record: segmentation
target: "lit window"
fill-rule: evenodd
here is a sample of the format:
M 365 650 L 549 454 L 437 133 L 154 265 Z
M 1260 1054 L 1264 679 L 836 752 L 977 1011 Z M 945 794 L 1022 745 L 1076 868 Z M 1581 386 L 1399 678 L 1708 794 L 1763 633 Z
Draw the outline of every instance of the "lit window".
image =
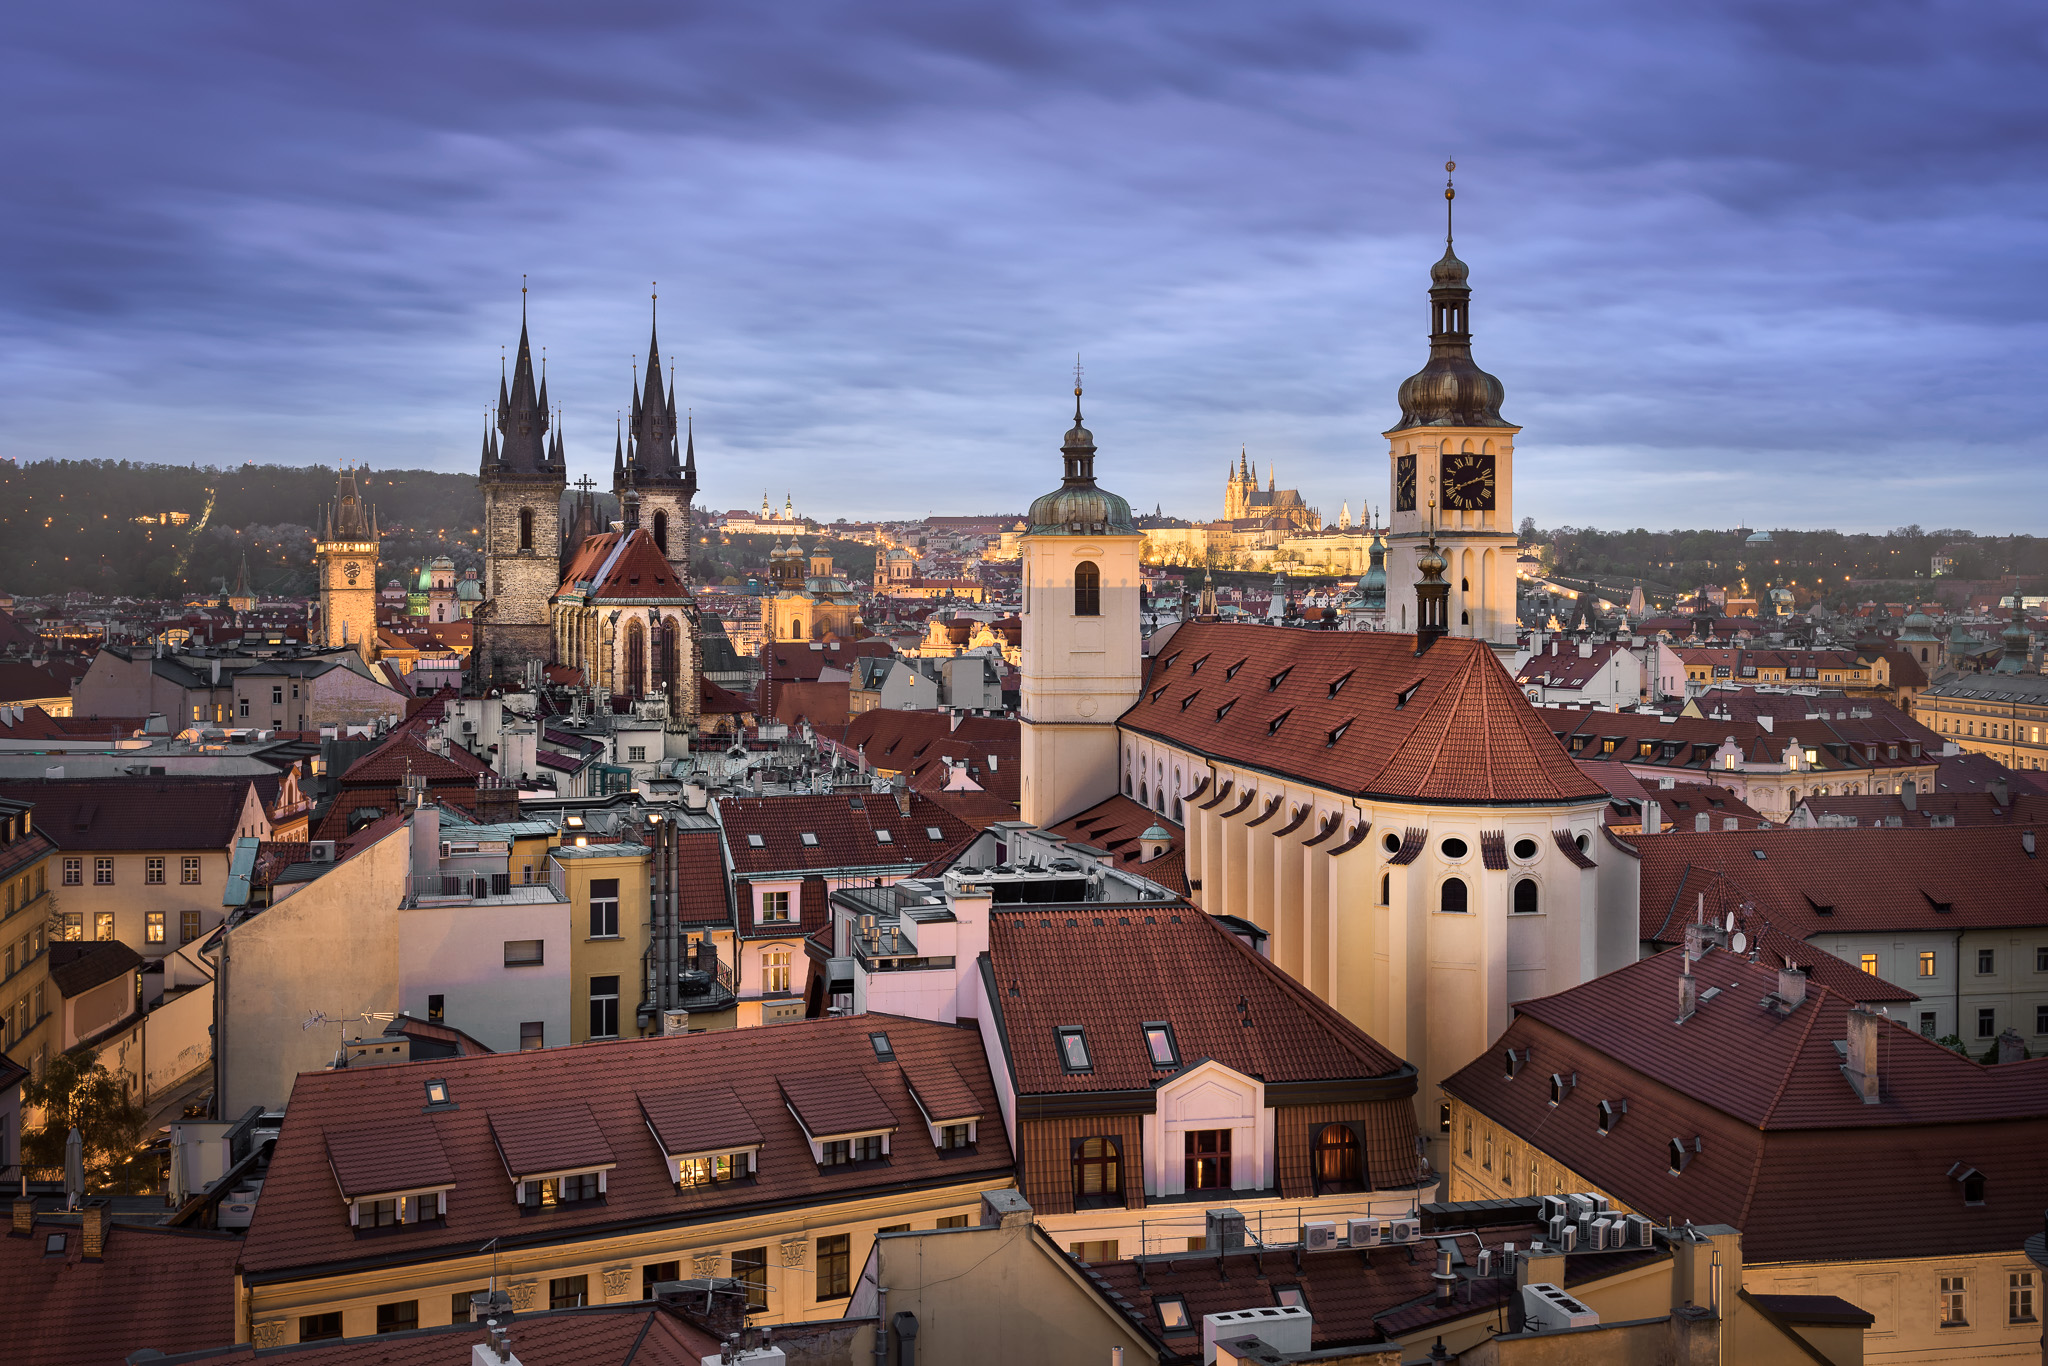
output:
M 2035 1321 L 2034 1304 L 2034 1279 L 2032 1271 L 2015 1271 L 2008 1274 L 2008 1320 L 2012 1323 L 2026 1323 Z
M 938 1147 L 942 1150 L 960 1150 L 972 1146 L 972 1126 L 965 1123 L 944 1126 L 940 1129 Z
M 1874 976 L 1878 975 L 1879 955 L 1872 953 L 1860 954 L 1859 964 L 1863 972 Z
M 1062 1065 L 1067 1072 L 1084 1072 L 1093 1070 L 1083 1030 L 1078 1027 L 1060 1027 L 1056 1032 Z
M 1155 1307 L 1163 1330 L 1170 1332 L 1187 1331 L 1191 1326 L 1184 1297 L 1170 1296 L 1155 1300 Z
M 1302 1289 L 1298 1286 L 1285 1286 L 1276 1288 L 1275 1293 L 1276 1303 L 1282 1308 L 1303 1308 L 1305 1303 Z
M 1148 1053 L 1154 1068 L 1169 1068 L 1177 1066 L 1176 1048 L 1170 1025 L 1163 1022 L 1145 1023 L 1143 1029 Z
M 153 911 L 145 913 L 145 941 L 152 944 L 160 944 L 165 942 L 166 933 L 165 912 Z
M 1936 955 L 1934 950 L 1923 950 L 1918 953 L 1918 976 L 1925 978 L 1930 978 L 1936 976 Z
M 1965 1277 L 1940 1277 L 1940 1327 L 1967 1327 Z
M 425 1082 L 425 1087 L 428 1106 L 444 1106 L 449 1104 L 449 1091 L 445 1081 L 436 1079 Z

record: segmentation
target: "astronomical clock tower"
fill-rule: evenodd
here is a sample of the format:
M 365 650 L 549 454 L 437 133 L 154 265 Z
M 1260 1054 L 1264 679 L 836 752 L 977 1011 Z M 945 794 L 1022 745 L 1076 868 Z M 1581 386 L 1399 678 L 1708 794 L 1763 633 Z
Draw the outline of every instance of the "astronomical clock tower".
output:
M 1423 369 L 1400 384 L 1400 421 L 1384 434 L 1389 439 L 1391 520 L 1388 541 L 1388 629 L 1406 632 L 1416 629 L 1408 587 L 1423 579 L 1418 560 L 1433 528 L 1449 591 L 1447 633 L 1486 640 L 1498 648 L 1513 650 L 1517 632 L 1515 564 L 1518 540 L 1512 502 L 1513 438 L 1520 429 L 1501 418 L 1502 382 L 1476 365 L 1471 352 L 1468 269 L 1451 248 L 1449 204 L 1455 193 L 1447 181 L 1447 239 L 1445 255 L 1432 267 L 1430 356 Z
M 352 470 L 345 468 L 339 474 L 337 501 L 325 511 L 313 554 L 318 567 L 321 644 L 328 648 L 355 647 L 368 662 L 376 659 L 379 536 L 375 516 L 360 496 Z

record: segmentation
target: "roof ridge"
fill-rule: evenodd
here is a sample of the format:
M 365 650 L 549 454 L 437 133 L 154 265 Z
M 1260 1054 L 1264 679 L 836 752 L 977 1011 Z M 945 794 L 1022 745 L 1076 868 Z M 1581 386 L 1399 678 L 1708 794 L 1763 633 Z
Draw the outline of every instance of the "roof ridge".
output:
M 1768 1127 L 1797 1067 L 1811 1033 L 1820 1017 L 1820 1005 L 1833 994 L 1823 983 L 1815 982 L 1809 1000 L 1817 1007 L 1810 1015 L 1780 1079 L 1778 1086 L 1758 1125 L 1760 1132 Z M 1748 1212 L 1745 1204 L 1744 1215 Z

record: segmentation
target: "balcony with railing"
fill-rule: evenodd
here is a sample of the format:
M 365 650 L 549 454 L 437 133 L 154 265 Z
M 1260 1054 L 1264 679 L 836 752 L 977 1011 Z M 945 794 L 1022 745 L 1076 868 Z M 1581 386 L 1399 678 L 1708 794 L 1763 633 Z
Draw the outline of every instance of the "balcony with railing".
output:
M 459 868 L 408 876 L 405 908 L 481 904 L 517 905 L 559 903 L 568 901 L 565 869 L 550 857 L 542 874 L 530 882 L 518 880 L 511 873 L 468 868 Z

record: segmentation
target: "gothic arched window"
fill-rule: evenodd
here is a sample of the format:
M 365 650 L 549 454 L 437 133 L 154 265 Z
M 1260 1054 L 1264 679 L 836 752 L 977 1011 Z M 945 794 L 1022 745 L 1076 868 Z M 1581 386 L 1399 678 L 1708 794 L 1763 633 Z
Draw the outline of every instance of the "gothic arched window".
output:
M 1095 563 L 1084 561 L 1076 567 L 1074 583 L 1074 615 L 1079 616 L 1100 616 L 1100 571 Z
M 665 556 L 668 552 L 668 516 L 666 511 L 658 510 L 654 513 L 652 528 L 655 542 Z
M 519 512 L 519 548 L 523 551 L 531 551 L 534 547 L 534 518 L 533 509 L 523 507 Z
M 656 655 L 658 689 L 675 705 L 680 705 L 681 700 L 678 695 L 681 679 L 680 656 L 680 635 L 675 617 L 663 619 L 660 629 Z
M 641 621 L 635 619 L 629 623 L 626 634 L 624 676 L 622 680 L 621 694 L 630 699 L 640 697 L 644 687 L 646 664 L 646 631 Z

